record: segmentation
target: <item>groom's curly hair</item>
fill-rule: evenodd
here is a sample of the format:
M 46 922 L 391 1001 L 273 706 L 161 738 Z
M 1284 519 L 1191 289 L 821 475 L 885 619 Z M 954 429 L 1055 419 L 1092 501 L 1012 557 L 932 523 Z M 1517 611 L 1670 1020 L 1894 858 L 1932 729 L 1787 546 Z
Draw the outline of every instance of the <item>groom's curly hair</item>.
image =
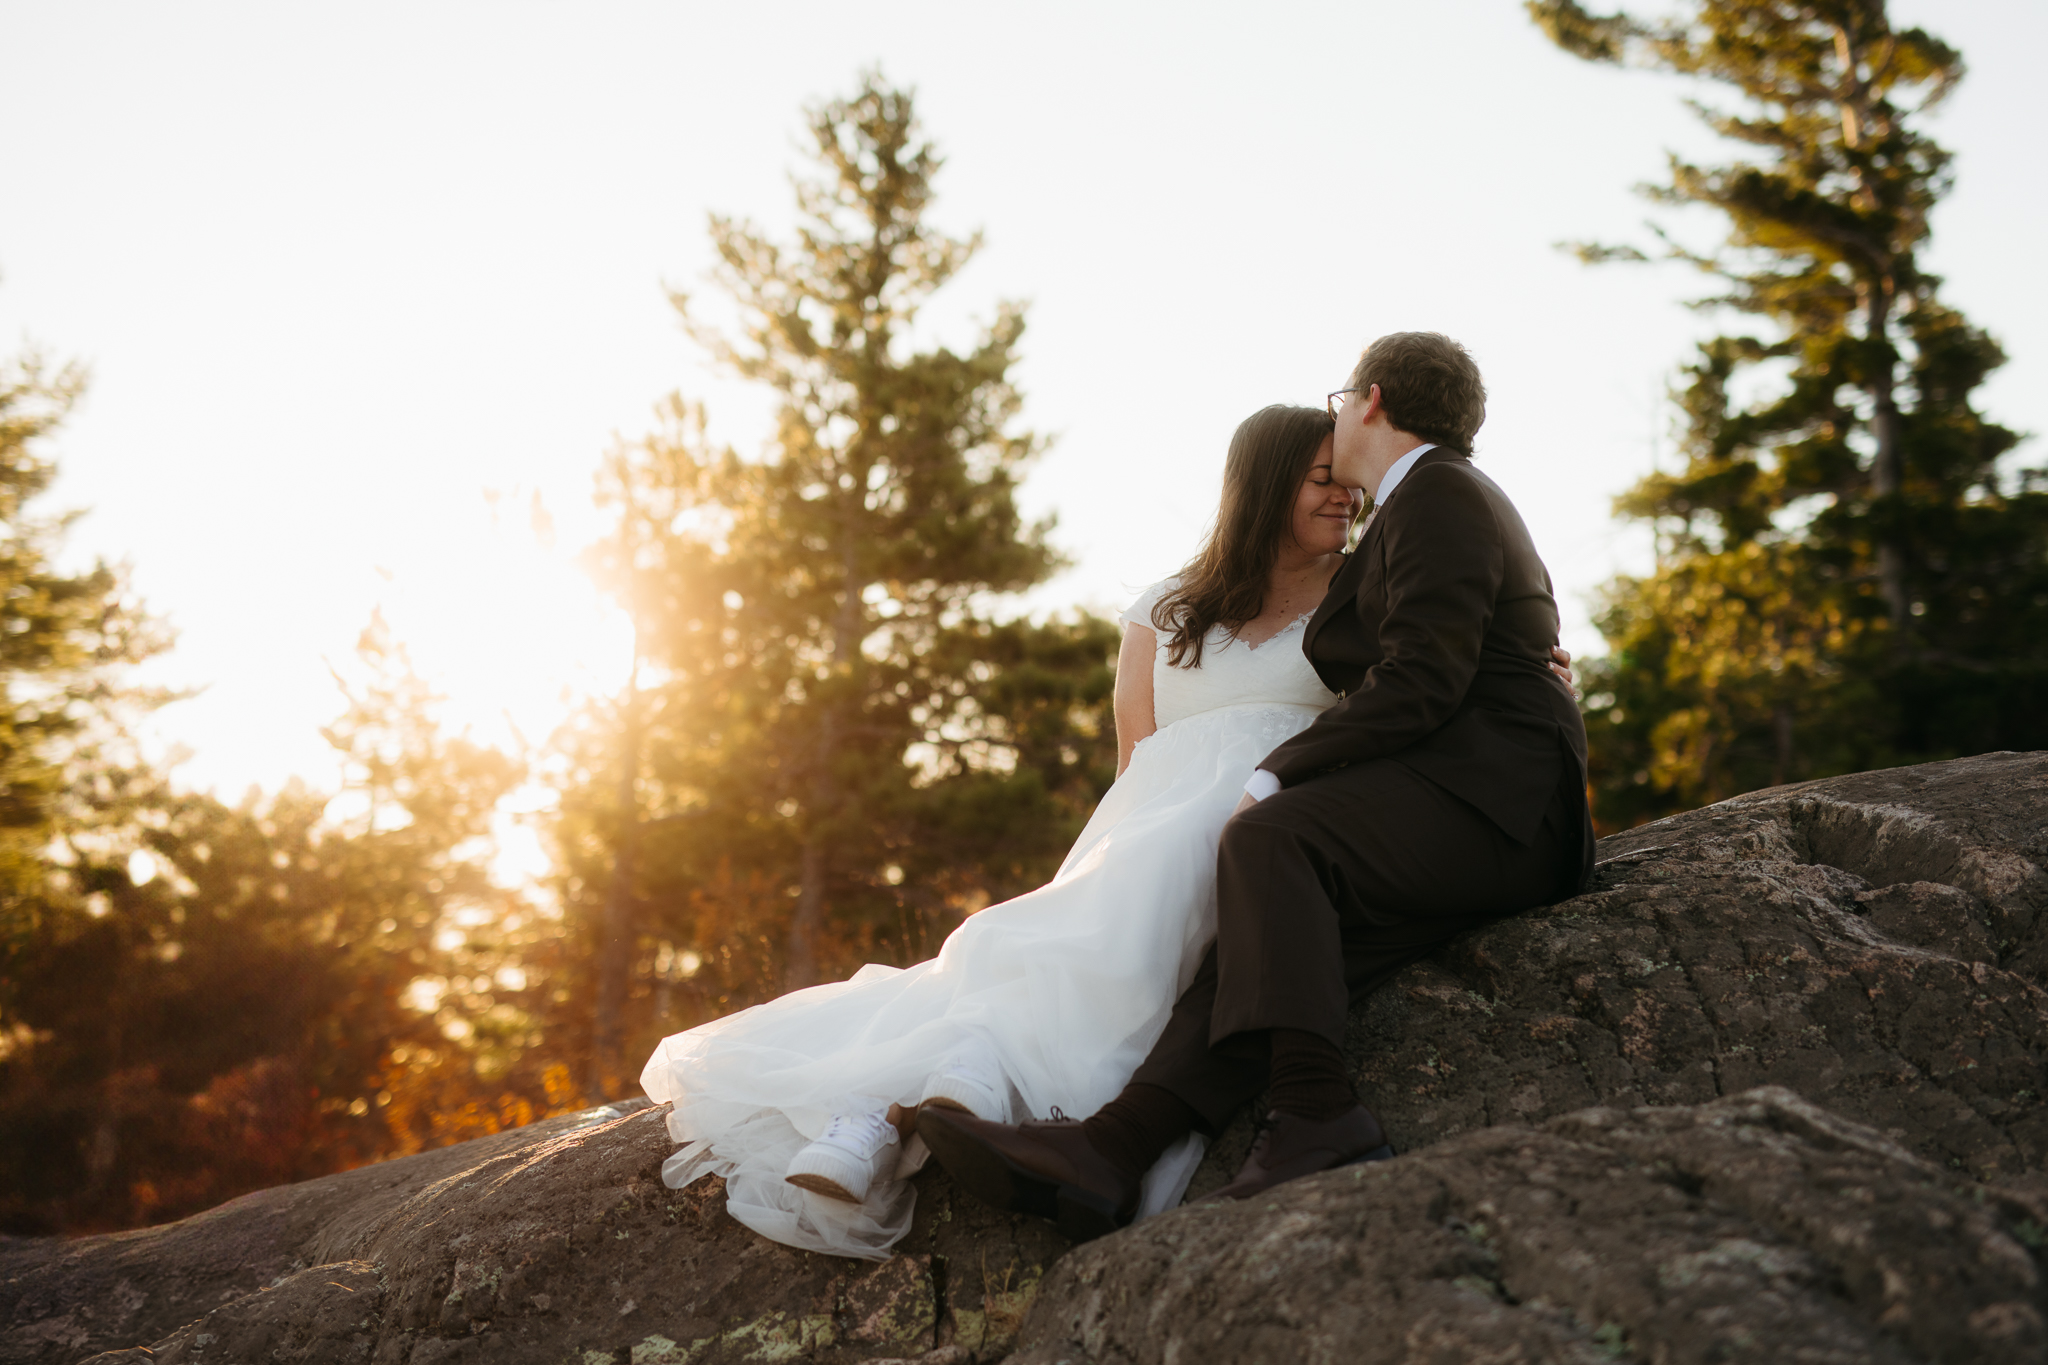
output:
M 1202 550 L 1182 569 L 1177 586 L 1155 603 L 1151 622 L 1168 640 L 1168 666 L 1200 667 L 1206 636 L 1219 624 L 1232 631 L 1261 614 L 1272 569 L 1285 537 L 1290 536 L 1294 502 L 1334 424 L 1325 409 L 1274 404 L 1248 417 L 1233 434 L 1225 464 L 1222 495 L 1215 523 Z
M 1346 387 L 1358 391 L 1352 401 L 1361 401 L 1366 390 L 1377 383 L 1386 415 L 1393 427 L 1470 457 L 1474 438 L 1486 415 L 1486 390 L 1475 360 L 1459 342 L 1435 332 L 1398 332 L 1374 340 L 1360 358 Z

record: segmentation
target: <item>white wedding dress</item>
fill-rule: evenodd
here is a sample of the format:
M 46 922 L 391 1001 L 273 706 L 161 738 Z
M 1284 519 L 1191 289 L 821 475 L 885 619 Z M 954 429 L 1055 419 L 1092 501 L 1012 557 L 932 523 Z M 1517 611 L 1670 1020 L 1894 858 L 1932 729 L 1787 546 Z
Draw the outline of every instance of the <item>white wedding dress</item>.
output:
M 783 1179 L 793 1157 L 839 1113 L 915 1105 L 934 1070 L 964 1048 L 998 1058 L 1011 1088 L 1012 1118 L 1089 1115 L 1118 1094 L 1152 1046 L 1215 933 L 1215 857 L 1220 832 L 1258 761 L 1334 701 L 1302 654 L 1305 615 L 1256 648 L 1213 630 L 1198 669 L 1168 667 L 1163 633 L 1154 666 L 1155 733 L 1142 740 L 1049 885 L 968 917 L 948 938 L 935 958 L 905 969 L 869 964 L 847 981 L 804 989 L 663 1040 L 645 1067 L 641 1082 L 653 1100 L 673 1102 L 668 1128 L 682 1147 L 662 1168 L 666 1184 L 679 1188 L 709 1173 L 726 1177 L 729 1213 L 777 1242 L 832 1254 L 881 1260 L 910 1227 L 914 1194 L 908 1180 L 926 1154 L 915 1139 L 859 1206 L 808 1193 Z M 1140 1217 L 1177 1205 L 1203 1151 L 1193 1136 L 1164 1155 L 1146 1179 Z M 1150 626 L 1150 609 L 1174 579 L 1150 588 L 1121 618 Z

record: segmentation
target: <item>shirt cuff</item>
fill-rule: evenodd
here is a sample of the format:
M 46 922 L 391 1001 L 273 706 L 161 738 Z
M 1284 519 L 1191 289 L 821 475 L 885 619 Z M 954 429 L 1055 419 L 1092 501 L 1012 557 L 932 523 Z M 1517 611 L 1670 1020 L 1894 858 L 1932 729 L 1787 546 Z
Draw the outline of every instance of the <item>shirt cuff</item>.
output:
M 1279 778 L 1271 772 L 1263 769 L 1256 769 L 1243 788 L 1255 801 L 1262 801 L 1282 790 L 1282 784 Z

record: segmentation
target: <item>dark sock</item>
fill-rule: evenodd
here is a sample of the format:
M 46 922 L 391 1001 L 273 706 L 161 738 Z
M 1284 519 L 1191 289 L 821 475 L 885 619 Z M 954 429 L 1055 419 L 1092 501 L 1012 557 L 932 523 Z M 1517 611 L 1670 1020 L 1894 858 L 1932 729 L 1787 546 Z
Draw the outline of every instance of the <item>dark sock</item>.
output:
M 1358 1105 L 1341 1049 L 1319 1034 L 1291 1029 L 1270 1030 L 1271 1056 L 1269 1103 L 1275 1111 L 1318 1122 L 1335 1118 Z
M 1129 1180 L 1138 1181 L 1168 1147 L 1194 1128 L 1199 1114 L 1173 1093 L 1161 1087 L 1134 1082 L 1081 1126 L 1084 1138 Z

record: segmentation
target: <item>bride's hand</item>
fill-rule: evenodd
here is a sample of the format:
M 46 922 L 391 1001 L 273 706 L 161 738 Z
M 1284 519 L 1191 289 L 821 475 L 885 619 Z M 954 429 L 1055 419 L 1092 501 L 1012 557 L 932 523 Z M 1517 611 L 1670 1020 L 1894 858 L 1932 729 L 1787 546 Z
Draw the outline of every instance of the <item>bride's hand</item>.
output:
M 1570 666 L 1573 657 L 1569 652 L 1558 646 L 1552 646 L 1549 668 L 1577 695 L 1574 676 Z

